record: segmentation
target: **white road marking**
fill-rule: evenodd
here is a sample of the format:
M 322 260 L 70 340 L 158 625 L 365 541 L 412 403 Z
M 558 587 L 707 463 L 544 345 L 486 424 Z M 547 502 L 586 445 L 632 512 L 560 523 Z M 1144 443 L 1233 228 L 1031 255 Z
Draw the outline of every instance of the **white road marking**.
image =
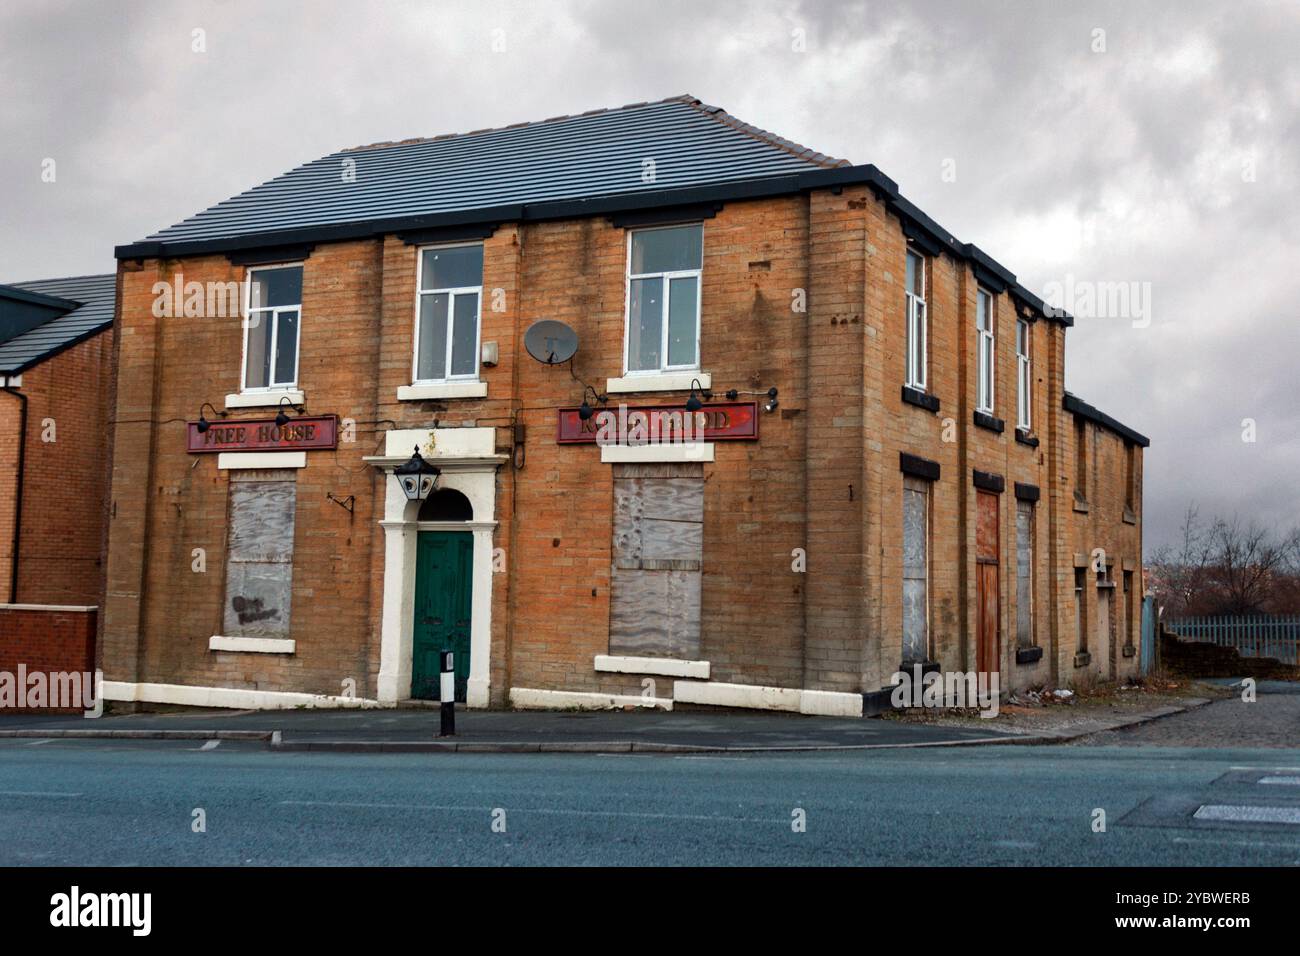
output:
M 47 744 L 53 742 L 53 738 L 47 738 L 43 739 L 39 739 L 31 741 L 26 741 L 25 746 L 37 746 Z
M 221 740 L 216 739 L 206 741 L 199 749 L 201 751 L 210 751 L 216 749 L 221 744 Z
M 83 793 L 56 792 L 42 791 L 0 791 L 0 796 L 29 797 L 75 798 L 83 796 Z
M 1272 785 L 1283 785 L 1300 786 L 1300 776 L 1284 775 L 1263 776 L 1257 781 L 1259 784 Z
M 1296 843 L 1283 843 L 1263 841 L 1244 841 L 1224 840 L 1202 839 L 1175 837 L 1172 842 L 1188 844 L 1206 844 L 1218 846 L 1244 846 L 1295 849 Z
M 1239 805 L 1211 805 L 1201 805 L 1193 815 L 1193 819 L 1219 821 L 1300 825 L 1300 807 L 1282 807 Z
M 752 822 L 761 823 L 786 822 L 781 818 L 765 818 L 638 812 L 515 807 L 507 804 L 503 807 L 510 813 L 531 813 L 566 816 L 666 819 L 720 822 Z M 376 809 L 391 809 L 490 813 L 496 807 L 488 806 L 437 805 L 286 800 L 279 803 L 283 806 L 307 806 Z
M 1230 766 L 1229 770 L 1257 770 L 1268 771 L 1276 773 L 1285 773 L 1300 772 L 1300 767 L 1284 767 L 1262 766 Z

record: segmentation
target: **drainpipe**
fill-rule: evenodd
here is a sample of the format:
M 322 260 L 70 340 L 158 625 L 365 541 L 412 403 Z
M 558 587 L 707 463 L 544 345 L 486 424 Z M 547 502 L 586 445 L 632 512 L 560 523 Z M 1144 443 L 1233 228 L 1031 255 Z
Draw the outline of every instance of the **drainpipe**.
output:
M 25 470 L 25 449 L 27 433 L 27 421 L 28 403 L 27 396 L 6 383 L 2 390 L 18 399 L 21 404 L 15 497 L 14 523 L 12 541 L 11 574 L 8 603 L 17 603 L 19 567 L 18 566 Z

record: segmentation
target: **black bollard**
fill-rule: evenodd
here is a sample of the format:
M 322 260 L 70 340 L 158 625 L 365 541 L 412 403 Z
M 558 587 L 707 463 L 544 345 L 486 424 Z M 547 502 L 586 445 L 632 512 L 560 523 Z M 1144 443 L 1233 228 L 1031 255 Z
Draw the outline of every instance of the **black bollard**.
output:
M 440 737 L 453 736 L 455 732 L 455 704 L 454 697 L 455 687 L 453 657 L 453 651 L 441 651 L 440 656 L 440 685 L 441 715 Z

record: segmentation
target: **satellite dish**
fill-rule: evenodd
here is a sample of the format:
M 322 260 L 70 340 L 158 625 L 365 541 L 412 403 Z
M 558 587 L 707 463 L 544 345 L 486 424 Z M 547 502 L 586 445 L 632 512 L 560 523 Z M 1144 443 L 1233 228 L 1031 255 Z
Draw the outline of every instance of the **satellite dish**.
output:
M 538 361 L 548 365 L 562 363 L 572 358 L 578 349 L 578 337 L 575 331 L 566 324 L 556 320 L 539 320 L 531 325 L 525 334 L 524 343 L 529 354 Z

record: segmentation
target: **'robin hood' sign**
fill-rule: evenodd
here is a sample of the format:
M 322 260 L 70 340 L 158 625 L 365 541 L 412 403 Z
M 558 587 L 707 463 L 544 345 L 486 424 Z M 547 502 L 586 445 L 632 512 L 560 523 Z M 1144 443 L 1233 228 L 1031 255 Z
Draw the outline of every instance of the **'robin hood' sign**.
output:
M 333 449 L 337 447 L 337 416 L 298 417 L 279 427 L 274 419 L 258 420 L 245 420 L 210 424 L 206 431 L 200 432 L 198 423 L 189 422 L 187 452 L 193 453 L 252 451 L 289 451 Z
M 711 442 L 729 440 L 754 440 L 758 438 L 757 402 L 730 402 L 705 405 L 700 411 L 690 412 L 679 406 L 620 406 L 599 409 L 585 422 L 576 408 L 559 409 L 557 442 L 562 444 L 586 443 L 632 445 L 668 443 Z

